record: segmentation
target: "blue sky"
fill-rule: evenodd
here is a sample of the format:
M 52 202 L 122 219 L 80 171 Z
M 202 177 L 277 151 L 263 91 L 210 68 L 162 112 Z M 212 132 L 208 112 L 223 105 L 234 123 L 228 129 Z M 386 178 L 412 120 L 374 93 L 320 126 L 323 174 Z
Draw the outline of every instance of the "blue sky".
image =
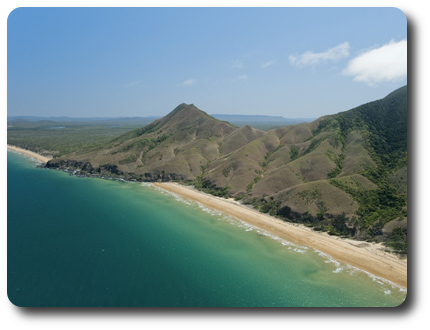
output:
M 392 91 L 406 84 L 406 70 L 407 24 L 405 15 L 396 8 L 20 8 L 13 11 L 8 18 L 7 52 L 8 86 L 8 116 L 26 115 L 83 117 L 158 116 L 165 115 L 180 103 L 191 103 L 210 114 L 254 114 L 280 115 L 289 118 L 305 117 L 313 118 L 346 110 L 383 97 Z

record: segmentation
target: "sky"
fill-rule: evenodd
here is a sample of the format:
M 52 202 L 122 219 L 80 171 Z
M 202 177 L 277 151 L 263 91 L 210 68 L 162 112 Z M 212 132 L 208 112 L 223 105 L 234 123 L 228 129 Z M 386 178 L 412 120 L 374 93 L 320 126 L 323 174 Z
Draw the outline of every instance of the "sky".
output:
M 382 98 L 396 89 L 407 84 L 407 19 L 403 12 L 395 8 L 18 8 L 9 13 L 7 24 L 7 116 L 129 117 L 164 116 L 181 103 L 191 103 L 209 114 L 237 114 L 282 116 L 288 118 L 315 118 L 348 110 L 362 104 Z

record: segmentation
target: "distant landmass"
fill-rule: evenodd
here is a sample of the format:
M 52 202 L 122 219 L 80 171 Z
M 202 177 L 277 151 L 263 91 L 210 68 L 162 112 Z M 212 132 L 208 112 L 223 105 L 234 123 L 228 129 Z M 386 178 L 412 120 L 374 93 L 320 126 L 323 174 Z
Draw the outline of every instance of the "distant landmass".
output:
M 300 222 L 332 234 L 387 242 L 394 250 L 406 253 L 407 217 L 407 87 L 403 86 L 384 98 L 335 115 L 325 116 L 310 122 L 277 128 L 267 132 L 250 126 L 237 127 L 226 121 L 230 116 L 222 115 L 210 116 L 192 104 L 181 104 L 167 115 L 154 121 L 149 125 L 128 132 L 103 145 L 90 150 L 74 152 L 51 160 L 45 166 L 72 171 L 81 175 L 123 178 L 134 181 L 179 181 L 218 196 L 231 197 L 253 206 L 260 211 L 292 221 Z M 271 116 L 246 116 L 253 120 Z M 245 116 L 231 116 L 231 119 L 238 119 Z
M 44 116 L 7 116 L 8 123 L 16 122 L 22 124 L 22 122 L 38 122 L 42 124 L 53 124 L 57 123 L 66 124 L 82 124 L 86 123 L 93 124 L 125 125 L 141 123 L 142 126 L 146 125 L 155 120 L 161 118 L 161 116 L 133 117 L 78 117 L 56 116 L 42 117 Z M 317 118 L 285 118 L 281 116 L 257 115 L 236 115 L 214 114 L 213 117 L 222 121 L 226 121 L 236 126 L 240 127 L 248 125 L 263 130 L 269 130 L 274 128 L 308 122 L 315 120 Z
M 257 128 L 263 129 L 267 127 L 279 127 L 298 124 L 302 123 L 311 122 L 317 118 L 285 118 L 281 116 L 257 115 L 239 115 L 217 114 L 213 114 L 212 116 L 217 119 L 228 122 L 235 125 L 240 127 L 248 125 Z
M 149 119 L 154 120 L 160 118 L 160 116 L 136 117 L 79 117 L 57 116 L 8 116 L 7 119 L 9 121 L 41 121 L 64 122 L 77 122 L 108 121 L 120 121 L 141 120 L 147 120 Z

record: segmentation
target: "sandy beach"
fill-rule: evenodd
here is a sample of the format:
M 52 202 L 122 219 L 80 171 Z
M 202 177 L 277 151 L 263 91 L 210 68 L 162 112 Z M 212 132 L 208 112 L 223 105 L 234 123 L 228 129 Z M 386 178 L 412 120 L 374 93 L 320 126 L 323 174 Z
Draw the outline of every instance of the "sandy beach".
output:
M 172 192 L 184 198 L 196 201 L 209 208 L 217 210 L 235 217 L 251 225 L 273 234 L 281 238 L 294 243 L 316 249 L 326 254 L 339 261 L 363 270 L 378 277 L 388 280 L 404 288 L 407 288 L 407 259 L 400 259 L 395 255 L 385 252 L 382 244 L 371 243 L 332 236 L 325 233 L 315 231 L 302 225 L 289 223 L 259 212 L 243 205 L 232 199 L 226 199 L 213 196 L 199 191 L 193 188 L 175 183 L 165 182 L 158 182 L 152 184 L 157 187 Z
M 170 182 L 154 182 L 154 186 L 174 193 L 184 198 L 198 202 L 207 207 L 222 212 L 288 241 L 318 250 L 341 262 L 363 270 L 378 277 L 388 280 L 404 288 L 407 288 L 407 259 L 401 259 L 394 255 L 384 251 L 384 245 L 331 236 L 326 233 L 315 231 L 303 225 L 289 223 L 268 215 L 259 212 L 232 199 L 225 199 L 201 192 L 192 187 Z M 31 151 L 13 146 L 7 145 L 7 149 L 27 155 L 43 163 L 51 159 Z
M 21 153 L 36 159 L 43 163 L 45 163 L 51 159 L 51 158 L 43 156 L 34 152 L 11 145 L 7 145 L 7 149 L 20 153 Z

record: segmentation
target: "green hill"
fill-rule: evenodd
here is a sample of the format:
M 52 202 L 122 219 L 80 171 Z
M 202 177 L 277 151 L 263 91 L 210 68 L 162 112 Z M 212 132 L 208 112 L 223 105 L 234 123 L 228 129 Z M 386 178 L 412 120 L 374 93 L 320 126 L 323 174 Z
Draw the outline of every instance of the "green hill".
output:
M 54 159 L 47 163 L 47 167 L 73 170 L 83 175 L 109 176 L 141 181 L 180 181 L 219 196 L 233 197 L 258 209 L 289 221 L 296 221 L 333 234 L 378 241 L 384 241 L 396 251 L 406 252 L 407 192 L 407 86 L 395 91 L 384 98 L 335 115 L 322 117 L 312 122 L 278 128 L 267 132 L 246 126 L 239 128 L 210 116 L 193 105 L 181 104 L 170 113 L 147 126 L 129 132 L 114 139 L 104 146 L 88 151 L 77 152 Z

